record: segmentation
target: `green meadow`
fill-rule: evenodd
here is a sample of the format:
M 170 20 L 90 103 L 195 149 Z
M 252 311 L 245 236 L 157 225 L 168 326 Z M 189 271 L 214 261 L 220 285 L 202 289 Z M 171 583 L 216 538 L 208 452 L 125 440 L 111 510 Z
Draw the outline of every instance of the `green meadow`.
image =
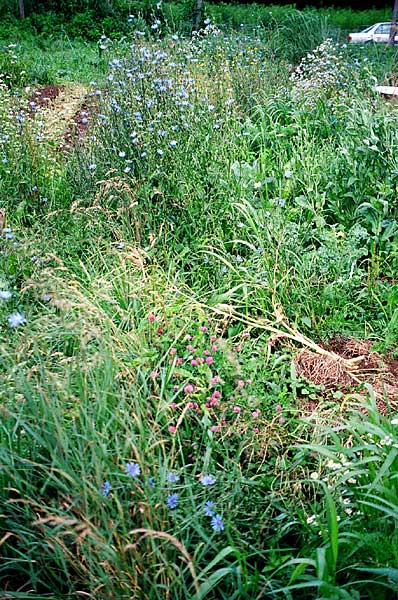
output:
M 49 18 L 23 28 L 13 21 L 1 30 L 0 75 L 0 596 L 5 599 L 180 600 L 363 600 L 392 600 L 398 597 L 398 208 L 398 103 L 375 92 L 375 85 L 397 85 L 397 50 L 383 45 L 348 46 L 345 33 L 390 18 L 386 12 L 319 11 L 273 8 L 266 20 L 264 7 L 207 6 L 203 29 L 189 37 L 182 5 L 133 14 L 115 35 L 104 26 L 79 37 Z

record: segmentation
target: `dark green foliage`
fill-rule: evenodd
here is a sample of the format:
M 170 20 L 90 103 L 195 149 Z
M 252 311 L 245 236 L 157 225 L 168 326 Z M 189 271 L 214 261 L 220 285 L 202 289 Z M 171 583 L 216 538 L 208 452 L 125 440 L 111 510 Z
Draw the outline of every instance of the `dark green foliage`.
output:
M 18 38 L 22 31 L 47 35 L 66 33 L 71 36 L 92 40 L 96 39 L 102 34 L 119 37 L 129 33 L 128 16 L 132 14 L 137 18 L 142 18 L 149 25 L 158 17 L 169 31 L 191 32 L 195 11 L 195 0 L 163 1 L 159 8 L 154 0 L 61 0 L 43 0 L 36 2 L 25 0 L 25 9 L 26 17 L 22 22 L 17 17 L 17 3 L 10 0 L 5 0 L 0 7 L 2 22 L 0 26 L 0 38 Z M 320 36 L 328 30 L 334 30 L 333 36 L 367 27 L 374 22 L 390 20 L 390 8 L 357 11 L 347 8 L 330 9 L 325 7 L 320 9 L 308 8 L 299 12 L 292 3 L 287 5 L 235 4 L 205 2 L 205 15 L 220 27 L 243 31 L 242 28 L 260 26 L 268 30 L 278 32 L 274 42 L 283 48 L 283 40 L 292 35 L 302 43 L 312 44 L 309 38 Z

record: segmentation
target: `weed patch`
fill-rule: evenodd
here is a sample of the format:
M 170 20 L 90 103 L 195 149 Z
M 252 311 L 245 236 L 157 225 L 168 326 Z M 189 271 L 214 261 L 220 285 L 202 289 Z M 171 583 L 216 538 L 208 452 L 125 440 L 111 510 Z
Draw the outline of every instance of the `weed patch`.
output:
M 12 59 L 7 52 L 0 88 L 0 435 L 0 582 L 3 597 L 64 597 L 221 600 L 264 598 L 396 598 L 397 560 L 397 376 L 396 365 L 398 233 L 397 207 L 396 108 L 380 99 L 372 88 L 394 72 L 395 49 L 344 47 L 321 14 L 282 9 L 253 30 L 229 30 L 206 20 L 203 30 L 188 39 L 169 29 L 161 7 L 130 18 L 134 32 L 128 41 L 104 36 L 94 45 L 63 37 L 50 43 L 43 38 L 35 55 L 32 41 L 24 40 Z M 308 33 L 303 43 L 295 43 L 294 27 Z M 74 21 L 89 34 L 90 25 L 85 15 Z M 214 14 L 232 15 L 226 7 L 214 6 Z

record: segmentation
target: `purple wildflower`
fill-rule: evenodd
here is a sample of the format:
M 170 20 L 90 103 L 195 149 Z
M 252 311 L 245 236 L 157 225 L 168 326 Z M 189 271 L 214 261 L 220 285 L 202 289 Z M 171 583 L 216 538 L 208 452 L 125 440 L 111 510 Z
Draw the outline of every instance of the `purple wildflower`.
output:
M 208 475 L 203 475 L 201 479 L 201 481 L 202 485 L 206 486 L 210 486 L 214 484 L 216 482 L 216 478 L 212 475 L 210 474 Z
M 23 313 L 22 313 L 17 312 L 13 313 L 8 316 L 8 320 L 10 327 L 17 327 L 21 325 L 26 323 L 26 319 Z
M 125 470 L 127 475 L 134 478 L 140 475 L 141 472 L 139 464 L 134 462 L 127 462 L 125 466 Z
M 211 522 L 211 526 L 213 530 L 214 531 L 218 533 L 224 530 L 224 523 L 221 515 L 217 514 L 212 517 Z
M 111 486 L 109 481 L 105 481 L 102 485 L 102 496 L 107 497 L 110 492 Z
M 168 496 L 167 495 L 166 503 L 168 508 L 171 509 L 175 509 L 178 505 L 179 502 L 178 495 L 177 493 L 173 493 Z
M 205 515 L 209 517 L 213 517 L 215 513 L 214 512 L 213 507 L 214 509 L 215 503 L 211 500 L 210 500 L 205 503 L 204 511 Z

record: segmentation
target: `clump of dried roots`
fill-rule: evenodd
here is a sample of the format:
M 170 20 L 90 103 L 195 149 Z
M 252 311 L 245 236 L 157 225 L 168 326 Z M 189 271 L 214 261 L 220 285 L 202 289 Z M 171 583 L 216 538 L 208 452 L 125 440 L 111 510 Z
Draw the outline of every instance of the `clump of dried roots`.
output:
M 336 357 L 331 354 L 319 354 L 311 350 L 303 349 L 297 355 L 294 362 L 297 374 L 302 377 L 310 381 L 316 385 L 322 385 L 328 391 L 341 387 L 345 388 L 353 384 L 353 379 L 357 380 L 357 377 L 353 374 L 352 370 L 348 370 L 344 360 L 340 357 Z M 359 366 L 356 362 L 355 367 Z

